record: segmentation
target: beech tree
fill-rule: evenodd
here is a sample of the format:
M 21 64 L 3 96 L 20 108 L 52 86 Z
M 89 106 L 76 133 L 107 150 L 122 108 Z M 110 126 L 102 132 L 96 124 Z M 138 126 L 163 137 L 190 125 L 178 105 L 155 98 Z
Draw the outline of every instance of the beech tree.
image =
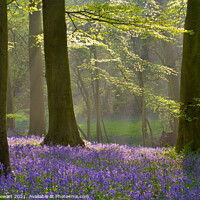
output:
M 188 0 L 187 7 L 187 11 L 185 23 L 185 30 L 191 30 L 192 32 L 188 33 L 184 33 L 183 48 L 183 54 L 181 74 L 180 103 L 181 101 L 181 114 L 179 122 L 179 126 L 177 143 L 176 147 L 178 151 L 182 150 L 186 145 L 190 147 L 193 152 L 200 148 L 200 108 L 199 104 L 200 96 L 200 40 L 200 0 Z
M 1 0 L 0 3 L 0 161 L 3 165 L 3 172 L 8 172 L 10 168 L 9 153 L 7 138 L 6 117 L 6 106 L 7 86 L 8 65 L 8 38 L 7 17 L 7 0 Z
M 29 18 L 29 56 L 30 78 L 30 119 L 29 134 L 38 135 L 42 136 L 43 134 L 46 135 L 45 110 L 44 101 L 44 92 L 43 69 L 42 54 L 41 49 L 41 45 L 38 41 L 38 35 L 42 33 L 41 17 L 41 13 L 40 9 L 41 7 L 40 2 L 36 1 L 30 0 L 30 8 L 36 7 L 38 9 L 31 12 L 30 11 Z
M 48 133 L 44 140 L 44 144 L 55 144 L 68 145 L 72 146 L 79 145 L 84 146 L 84 143 L 79 134 L 75 117 L 73 106 L 70 76 L 68 55 L 66 27 L 65 14 L 65 0 L 54 1 L 56 0 L 43 0 L 43 13 L 44 35 L 44 46 L 45 56 L 46 72 L 46 76 L 48 95 L 49 122 L 49 128 Z
M 101 109 L 100 94 L 100 85 L 99 74 L 99 70 L 97 69 L 98 65 L 98 64 L 99 63 L 95 62 L 95 68 L 96 66 L 95 73 L 95 78 L 96 78 L 94 82 L 95 82 L 94 96 L 95 100 L 96 114 L 96 125 L 97 141 L 100 143 L 102 141 L 102 137 L 101 122 L 101 111 L 102 113 Z M 93 49 L 94 59 L 97 60 L 97 47 L 95 46 L 93 46 Z

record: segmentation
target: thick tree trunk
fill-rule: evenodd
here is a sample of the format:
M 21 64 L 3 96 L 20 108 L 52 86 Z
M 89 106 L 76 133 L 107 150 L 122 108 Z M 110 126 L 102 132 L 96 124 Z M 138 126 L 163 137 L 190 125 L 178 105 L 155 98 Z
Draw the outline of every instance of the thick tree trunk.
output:
M 1 0 L 0 3 L 0 163 L 2 163 L 4 167 L 3 172 L 7 173 L 10 169 L 9 152 L 7 139 L 6 120 L 6 106 L 7 86 L 8 65 L 8 39 L 7 18 L 7 1 L 5 0 Z M 0 169 L 0 173 L 1 175 L 1 171 Z
M 7 114 L 14 114 L 13 96 L 12 85 L 10 70 L 8 70 L 8 74 L 7 87 Z M 15 127 L 15 119 L 13 118 L 7 118 L 7 129 L 13 130 Z
M 191 150 L 195 151 L 200 148 L 200 108 L 199 104 L 200 96 L 200 40 L 200 0 L 188 0 L 187 12 L 186 16 L 185 25 L 185 30 L 192 30 L 194 34 L 185 33 L 183 43 L 183 54 L 181 74 L 181 90 L 180 94 L 181 108 L 181 116 L 179 120 L 179 126 L 177 144 L 176 148 L 178 152 L 183 149 L 187 144 L 191 149 Z
M 70 76 L 68 56 L 66 27 L 65 16 L 65 0 L 54 1 L 56 0 L 43 0 L 43 12 L 44 34 L 44 47 L 45 53 L 46 71 L 46 75 L 48 94 L 49 123 L 49 130 L 47 135 L 44 140 L 44 144 L 57 144 L 74 146 L 76 145 L 80 145 L 84 146 L 84 143 L 79 134 L 75 117 L 73 106 Z
M 43 69 L 42 54 L 41 49 L 41 45 L 38 41 L 38 40 L 37 36 L 42 33 L 41 17 L 40 4 L 40 3 L 37 4 L 37 1 L 33 3 L 33 0 L 30 0 L 30 7 L 35 7 L 35 3 L 36 3 L 38 8 L 38 10 L 33 12 L 29 14 L 29 56 L 30 78 L 30 119 L 29 134 L 34 135 L 40 135 L 38 136 L 46 135 L 45 109 L 44 102 L 44 90 Z

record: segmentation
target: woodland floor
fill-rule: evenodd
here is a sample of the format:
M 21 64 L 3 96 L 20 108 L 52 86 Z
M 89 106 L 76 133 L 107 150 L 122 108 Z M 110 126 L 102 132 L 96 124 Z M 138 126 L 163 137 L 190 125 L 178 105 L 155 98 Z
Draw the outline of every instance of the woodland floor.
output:
M 186 155 L 182 154 L 178 155 L 173 148 L 148 148 L 114 144 L 102 144 L 86 142 L 86 148 L 79 147 L 49 146 L 41 146 L 39 145 L 43 138 L 37 137 L 8 137 L 10 152 L 10 160 L 12 169 L 12 173 L 6 179 L 3 175 L 0 179 L 0 199 L 7 195 L 12 199 L 68 199 L 138 199 L 164 199 L 177 199 L 181 200 L 190 199 L 200 199 L 200 156 L 192 154 Z

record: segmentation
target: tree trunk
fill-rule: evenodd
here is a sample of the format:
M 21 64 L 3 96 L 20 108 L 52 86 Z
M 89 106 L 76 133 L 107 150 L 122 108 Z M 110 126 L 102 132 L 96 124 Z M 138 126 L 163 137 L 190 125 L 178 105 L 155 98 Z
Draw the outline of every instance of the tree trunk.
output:
M 83 130 L 82 130 L 78 124 L 77 125 L 78 129 L 82 134 L 85 139 L 87 139 L 87 137 Z
M 169 98 L 177 102 L 181 101 L 180 100 L 180 90 L 178 76 L 173 75 L 169 75 L 168 78 L 168 94 Z M 170 120 L 172 121 L 171 129 L 175 136 L 175 138 L 177 138 L 178 132 L 178 118 L 172 115 Z M 167 65 L 166 65 L 166 66 L 170 67 Z
M 37 1 L 30 0 L 30 7 L 35 7 L 35 2 L 37 5 L 38 10 L 33 12 L 29 14 L 29 56 L 30 78 L 30 117 L 29 134 L 34 135 L 40 135 L 38 136 L 46 135 L 45 109 L 44 102 L 44 90 L 43 69 L 42 54 L 41 49 L 41 45 L 38 41 L 38 35 L 42 33 L 41 16 L 41 11 L 39 10 L 41 6 L 41 3 L 37 3 Z
M 172 69 L 176 70 L 176 55 L 175 48 L 170 42 L 162 41 L 163 53 L 164 59 L 162 59 L 162 64 Z M 178 76 L 176 75 L 170 74 L 172 75 L 168 75 L 168 96 L 170 99 L 175 101 L 178 102 L 180 101 L 180 89 Z M 171 130 L 174 133 L 175 137 L 175 141 L 176 141 L 178 133 L 178 118 L 173 116 L 169 119 Z M 166 1 L 162 0 L 157 0 L 157 2 L 164 8 L 165 5 L 166 7 Z M 165 33 L 165 36 L 170 36 L 169 33 Z
M 163 65 L 164 65 L 174 70 L 176 70 L 176 55 L 175 48 L 171 43 L 164 41 L 162 41 L 163 53 L 164 57 L 163 62 L 164 60 Z M 170 74 L 167 78 L 168 80 L 168 96 L 170 99 L 175 101 L 178 102 L 180 101 L 180 91 L 179 80 L 177 75 Z M 172 115 L 169 120 L 170 121 L 171 131 L 174 133 L 175 137 L 176 138 L 177 138 L 178 132 L 178 118 Z M 167 36 L 169 36 L 170 35 L 164 34 Z
M 109 143 L 109 139 L 108 134 L 106 130 L 105 123 L 104 124 L 103 113 L 101 116 L 101 119 L 103 127 L 104 132 L 106 137 L 107 143 Z
M 3 165 L 3 172 L 8 173 L 10 170 L 9 151 L 7 139 L 6 118 L 6 106 L 7 86 L 8 65 L 8 38 L 7 17 L 7 1 L 5 0 L 1 0 L 0 3 L 0 161 Z M 1 175 L 1 171 L 0 169 L 0 173 Z
M 145 120 L 146 122 L 147 123 L 151 138 L 151 144 L 153 148 L 155 145 L 153 138 L 153 132 L 149 121 L 147 117 L 146 118 Z M 142 113 L 142 109 L 140 104 L 139 103 L 139 102 L 135 93 L 133 93 L 138 107 L 141 113 Z
M 146 145 L 146 137 L 147 133 L 146 122 L 146 115 L 145 102 L 144 87 L 143 75 L 143 71 L 142 71 L 140 72 L 139 73 L 139 81 L 140 85 L 139 83 L 141 90 L 142 88 L 141 101 L 141 105 L 142 121 L 142 129 L 143 143 L 144 148 Z
M 91 139 L 91 126 L 90 128 L 91 124 L 91 112 L 90 97 L 88 92 L 82 79 L 81 74 L 79 70 L 79 69 L 77 70 L 78 76 L 78 82 L 79 80 L 80 84 L 78 84 L 78 86 L 80 90 L 86 105 L 87 109 L 87 140 L 90 141 Z
M 144 67 L 142 62 L 141 65 L 141 72 L 140 70 L 138 75 L 139 79 L 139 85 L 142 91 L 141 98 L 141 106 L 142 122 L 142 131 L 143 141 L 143 145 L 146 146 L 147 127 L 146 120 L 146 114 L 145 101 L 144 84 Z M 138 55 L 144 60 L 148 60 L 148 51 L 146 43 L 146 40 L 141 40 L 139 37 L 138 45 Z M 141 52 L 139 52 L 140 48 L 141 50 Z
M 8 70 L 8 74 L 7 87 L 7 114 L 14 114 L 13 96 L 12 85 L 10 70 Z M 15 127 L 15 118 L 7 118 L 7 129 L 13 130 Z
M 200 1 L 194 0 L 188 0 L 186 17 L 185 24 L 185 30 L 192 30 L 193 34 L 184 33 L 183 48 L 183 54 L 181 74 L 181 89 L 180 93 L 181 111 L 181 115 L 179 121 L 178 138 L 176 147 L 177 151 L 181 151 L 187 144 L 191 149 L 191 150 L 195 151 L 200 148 L 200 108 L 199 104 L 200 96 L 200 40 Z
M 90 141 L 91 141 L 91 109 L 90 100 L 87 104 L 87 140 Z
M 65 0 L 54 1 L 56 0 L 43 0 L 43 12 L 44 34 L 44 45 L 45 55 L 46 71 L 46 75 L 48 94 L 49 123 L 49 128 L 48 133 L 44 140 L 44 144 L 57 144 L 74 146 L 76 145 L 80 145 L 84 146 L 84 143 L 79 134 L 75 117 L 73 106 L 70 76 L 69 63 L 68 56 L 66 27 L 65 16 Z
M 102 141 L 102 137 L 101 122 L 101 111 L 100 94 L 100 85 L 99 74 L 99 70 L 97 69 L 95 69 L 95 97 L 96 113 L 96 127 L 97 137 L 97 141 L 100 142 Z M 97 60 L 97 53 L 96 46 L 94 46 L 94 59 Z M 95 67 L 97 67 L 97 63 L 95 60 Z

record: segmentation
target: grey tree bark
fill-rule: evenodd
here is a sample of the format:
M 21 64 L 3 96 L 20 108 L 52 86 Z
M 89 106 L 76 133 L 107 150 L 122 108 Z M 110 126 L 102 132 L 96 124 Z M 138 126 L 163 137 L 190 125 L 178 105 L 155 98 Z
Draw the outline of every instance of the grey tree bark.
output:
M 42 56 L 41 45 L 38 41 L 38 35 L 42 33 L 41 17 L 41 13 L 40 9 L 41 7 L 40 3 L 41 4 L 38 0 L 36 1 L 30 0 L 30 7 L 37 7 L 38 9 L 37 11 L 33 11 L 33 12 L 29 14 L 29 57 L 30 79 L 30 117 L 29 134 L 34 135 L 40 135 L 38 136 L 46 135 L 45 109 L 44 100 L 44 94 L 43 65 Z

